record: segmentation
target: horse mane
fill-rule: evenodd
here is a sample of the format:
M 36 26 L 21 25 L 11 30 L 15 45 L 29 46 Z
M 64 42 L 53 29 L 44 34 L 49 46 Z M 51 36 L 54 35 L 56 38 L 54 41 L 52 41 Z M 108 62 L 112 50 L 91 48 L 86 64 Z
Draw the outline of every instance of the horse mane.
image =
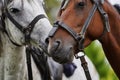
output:
M 120 4 L 116 4 L 114 5 L 113 5 L 120 15 Z

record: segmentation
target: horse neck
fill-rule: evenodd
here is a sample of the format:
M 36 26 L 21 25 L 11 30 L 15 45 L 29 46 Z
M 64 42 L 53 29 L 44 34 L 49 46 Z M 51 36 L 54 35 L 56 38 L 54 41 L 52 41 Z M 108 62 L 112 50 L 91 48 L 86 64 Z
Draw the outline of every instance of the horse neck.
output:
M 1 47 L 0 58 L 0 74 L 3 74 L 1 75 L 0 76 L 0 80 L 23 80 L 25 73 L 25 64 L 26 66 L 25 61 L 25 48 L 23 47 L 18 47 L 12 44 L 11 42 L 5 33 L 0 32 L 1 42 L 0 46 L 3 46 Z
M 109 12 L 108 13 L 110 25 L 110 32 L 106 33 L 103 37 L 101 41 L 102 43 L 103 48 L 105 52 L 106 56 L 108 59 L 112 67 L 120 79 L 120 63 L 119 65 L 120 61 L 120 16 L 112 6 L 108 8 L 109 10 L 108 9 Z

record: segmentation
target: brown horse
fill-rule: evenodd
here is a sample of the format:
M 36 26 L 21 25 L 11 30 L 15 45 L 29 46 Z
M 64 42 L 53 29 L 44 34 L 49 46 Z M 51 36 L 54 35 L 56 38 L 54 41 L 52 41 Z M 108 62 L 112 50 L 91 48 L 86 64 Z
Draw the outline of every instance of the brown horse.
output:
M 107 58 L 118 77 L 120 78 L 120 18 L 119 14 L 114 7 L 110 4 L 108 0 L 64 0 L 59 12 L 58 16 L 58 20 L 55 24 L 51 32 L 48 40 L 49 42 L 48 48 L 48 52 L 52 55 L 53 59 L 61 63 L 69 62 L 72 61 L 74 55 L 76 54 L 85 47 L 86 47 L 94 40 L 98 39 L 101 43 Z

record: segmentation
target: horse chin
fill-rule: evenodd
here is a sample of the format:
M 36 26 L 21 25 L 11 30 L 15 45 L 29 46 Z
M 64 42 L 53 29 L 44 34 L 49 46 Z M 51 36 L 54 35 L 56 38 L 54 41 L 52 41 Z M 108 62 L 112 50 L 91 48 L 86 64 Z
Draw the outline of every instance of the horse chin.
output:
M 60 50 L 62 51 L 57 51 L 51 54 L 52 58 L 57 62 L 61 64 L 65 63 L 69 63 L 73 61 L 74 57 L 74 54 L 72 50 L 66 50 L 68 51 L 64 50 Z

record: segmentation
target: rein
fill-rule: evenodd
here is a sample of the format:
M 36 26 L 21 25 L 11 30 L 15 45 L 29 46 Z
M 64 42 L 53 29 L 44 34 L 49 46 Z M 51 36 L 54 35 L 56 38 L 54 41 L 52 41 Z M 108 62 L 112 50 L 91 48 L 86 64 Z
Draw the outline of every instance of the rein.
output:
M 0 24 L 3 24 L 1 25 L 0 25 L 0 29 L 7 34 L 8 37 L 11 42 L 15 45 L 20 47 L 23 45 L 20 45 L 14 42 L 10 37 L 6 29 L 5 19 L 8 18 L 19 30 L 23 33 L 25 38 L 25 43 L 23 44 L 27 46 L 31 48 L 27 48 L 26 51 L 26 58 L 28 70 L 28 78 L 29 80 L 33 80 L 33 77 L 31 63 L 31 55 L 33 57 L 34 61 L 36 60 L 37 61 L 34 56 L 30 49 L 32 49 L 30 43 L 30 38 L 31 40 L 30 36 L 33 30 L 33 28 L 34 28 L 36 23 L 41 19 L 45 18 L 47 17 L 43 14 L 41 14 L 35 17 L 28 26 L 24 28 L 22 25 L 21 25 L 12 17 L 7 8 L 7 1 L 5 0 L 2 7 L 2 16 L 0 16 Z M 51 80 L 51 77 L 49 76 L 50 74 L 50 70 L 49 72 L 48 66 L 45 67 L 48 69 L 48 70 L 46 74 L 48 73 L 47 77 L 50 77 L 47 79 Z M 39 65 L 37 64 L 39 63 L 35 62 L 37 66 Z M 46 63 L 46 65 L 49 65 L 47 63 Z M 45 77 L 44 79 L 46 80 Z M 42 52 L 44 52 L 43 50 Z M 36 51 L 35 53 L 37 53 Z
M 90 74 L 87 64 L 87 63 L 84 57 L 85 56 L 84 47 L 83 45 L 85 37 L 85 33 L 90 23 L 92 18 L 97 10 L 98 10 L 101 15 L 102 20 L 103 18 L 104 30 L 101 36 L 102 36 L 106 33 L 104 32 L 110 32 L 110 28 L 108 16 L 107 14 L 103 9 L 101 5 L 104 3 L 104 0 L 91 0 L 91 1 L 93 4 L 93 6 L 89 13 L 87 18 L 84 24 L 80 33 L 77 33 L 66 24 L 64 22 L 60 21 L 56 21 L 54 24 L 52 29 L 49 34 L 49 37 L 53 37 L 58 29 L 60 27 L 64 29 L 75 39 L 78 44 L 78 48 L 80 52 L 74 56 L 78 59 L 79 58 L 80 58 L 82 67 L 83 67 L 87 80 L 92 80 Z M 79 53 L 81 52 L 84 54 Z M 60 10 L 62 10 L 61 8 Z
M 31 59 L 30 59 L 32 55 L 32 57 L 41 75 L 42 80 L 52 80 L 53 76 L 51 76 L 51 74 L 48 62 L 47 61 L 47 57 L 44 53 L 44 52 L 37 48 L 31 46 L 27 46 L 26 49 L 26 54 L 27 54 L 29 55 L 25 57 L 29 58 L 27 60 L 27 65 L 29 72 L 30 73 L 32 73 L 31 68 L 30 70 L 31 67 Z M 30 74 L 29 74 L 29 78 L 28 76 L 29 80 L 32 80 L 33 76 L 32 78 L 32 74 Z M 29 65 L 30 67 L 28 67 Z M 31 54 L 31 55 L 30 56 L 30 54 Z M 42 64 L 42 65 L 41 66 L 41 64 Z

